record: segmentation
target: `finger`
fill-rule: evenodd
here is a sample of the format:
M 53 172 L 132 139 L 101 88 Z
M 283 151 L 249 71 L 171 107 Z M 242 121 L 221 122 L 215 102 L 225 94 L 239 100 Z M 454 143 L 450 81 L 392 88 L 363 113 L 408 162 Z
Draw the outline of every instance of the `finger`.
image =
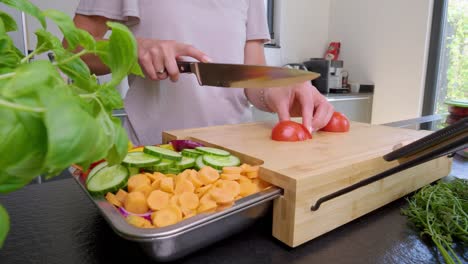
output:
M 177 65 L 176 58 L 174 54 L 170 52 L 168 53 L 166 53 L 164 59 L 164 63 L 166 71 L 170 78 L 173 82 L 177 81 L 179 78 L 179 73 L 180 75 L 179 69 Z
M 156 73 L 158 81 L 159 80 L 163 80 L 167 78 L 168 76 L 166 72 L 165 67 L 164 57 L 159 55 L 161 53 L 157 52 L 159 53 L 152 53 L 152 61 L 154 66 L 154 70 Z
M 314 112 L 314 102 L 312 96 L 312 94 L 308 91 L 304 90 L 300 90 L 299 92 L 298 90 L 298 101 L 299 101 L 301 105 L 302 121 L 303 125 L 307 128 L 311 134 L 314 130 L 313 121 L 312 123 Z
M 190 45 L 180 44 L 177 49 L 177 56 L 188 56 L 193 58 L 201 62 L 212 62 L 213 60 L 204 53 L 201 51 Z
M 139 63 L 145 73 L 146 76 L 153 80 L 158 80 L 158 77 L 156 73 L 155 68 L 152 61 L 151 55 L 148 53 L 145 54 L 139 58 Z
M 334 110 L 334 107 L 326 102 L 321 102 L 316 109 L 315 114 L 313 118 L 312 124 L 314 128 L 314 129 L 318 130 L 326 126 L 331 118 L 333 114 Z
M 287 100 L 283 100 L 285 101 L 282 101 L 277 105 L 276 110 L 279 120 L 280 121 L 286 121 L 290 120 L 290 117 L 289 104 Z

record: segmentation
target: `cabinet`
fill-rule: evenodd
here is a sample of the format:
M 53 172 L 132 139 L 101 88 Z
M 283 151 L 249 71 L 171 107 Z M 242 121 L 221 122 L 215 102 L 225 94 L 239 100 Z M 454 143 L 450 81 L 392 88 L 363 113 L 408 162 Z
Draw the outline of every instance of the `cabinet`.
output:
M 371 122 L 372 105 L 372 101 L 373 95 L 370 93 L 353 93 L 349 94 L 333 94 L 325 95 L 328 100 L 335 108 L 335 110 L 343 113 L 352 121 L 367 123 Z M 254 107 L 252 107 L 252 110 L 254 121 L 273 121 L 277 120 L 277 114 L 268 113 L 261 111 Z

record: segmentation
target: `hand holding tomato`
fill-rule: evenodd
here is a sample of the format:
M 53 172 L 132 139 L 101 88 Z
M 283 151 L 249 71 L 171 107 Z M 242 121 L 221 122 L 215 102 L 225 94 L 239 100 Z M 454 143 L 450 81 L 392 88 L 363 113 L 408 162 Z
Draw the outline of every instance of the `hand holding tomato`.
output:
M 282 121 L 277 124 L 273 129 L 271 138 L 276 141 L 301 141 L 309 139 L 313 139 L 311 133 L 301 124 L 297 123 L 293 121 L 288 120 L 286 121 Z
M 330 120 L 326 126 L 321 129 L 321 131 L 332 132 L 348 132 L 350 127 L 350 123 L 346 116 L 343 114 L 339 112 L 334 112 L 331 119 Z

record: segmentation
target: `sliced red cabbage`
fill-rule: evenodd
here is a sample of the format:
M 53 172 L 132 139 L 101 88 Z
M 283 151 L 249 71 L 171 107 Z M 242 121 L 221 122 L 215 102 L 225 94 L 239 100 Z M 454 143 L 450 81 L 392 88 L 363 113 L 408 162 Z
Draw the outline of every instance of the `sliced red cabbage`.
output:
M 171 140 L 170 143 L 176 151 L 181 151 L 184 149 L 195 149 L 196 147 L 200 147 L 204 146 L 203 144 L 190 140 Z

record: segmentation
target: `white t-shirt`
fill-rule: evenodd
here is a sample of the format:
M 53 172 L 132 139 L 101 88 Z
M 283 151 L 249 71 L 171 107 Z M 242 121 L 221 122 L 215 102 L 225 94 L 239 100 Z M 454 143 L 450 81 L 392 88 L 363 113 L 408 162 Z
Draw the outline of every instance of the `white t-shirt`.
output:
M 162 40 L 172 40 L 193 45 L 218 63 L 244 63 L 244 48 L 247 40 L 269 40 L 264 0 L 105 0 L 81 0 L 76 13 L 84 15 L 97 15 L 124 22 L 128 25 L 136 37 L 152 38 Z M 172 83 L 169 79 L 162 81 L 154 81 L 133 76 L 129 76 L 129 88 L 125 100 L 125 107 L 128 117 L 125 126 L 132 142 L 136 145 L 160 144 L 162 131 L 187 128 L 239 123 L 251 121 L 252 117 L 243 89 L 224 89 L 199 85 L 194 74 L 181 74 L 178 82 Z

